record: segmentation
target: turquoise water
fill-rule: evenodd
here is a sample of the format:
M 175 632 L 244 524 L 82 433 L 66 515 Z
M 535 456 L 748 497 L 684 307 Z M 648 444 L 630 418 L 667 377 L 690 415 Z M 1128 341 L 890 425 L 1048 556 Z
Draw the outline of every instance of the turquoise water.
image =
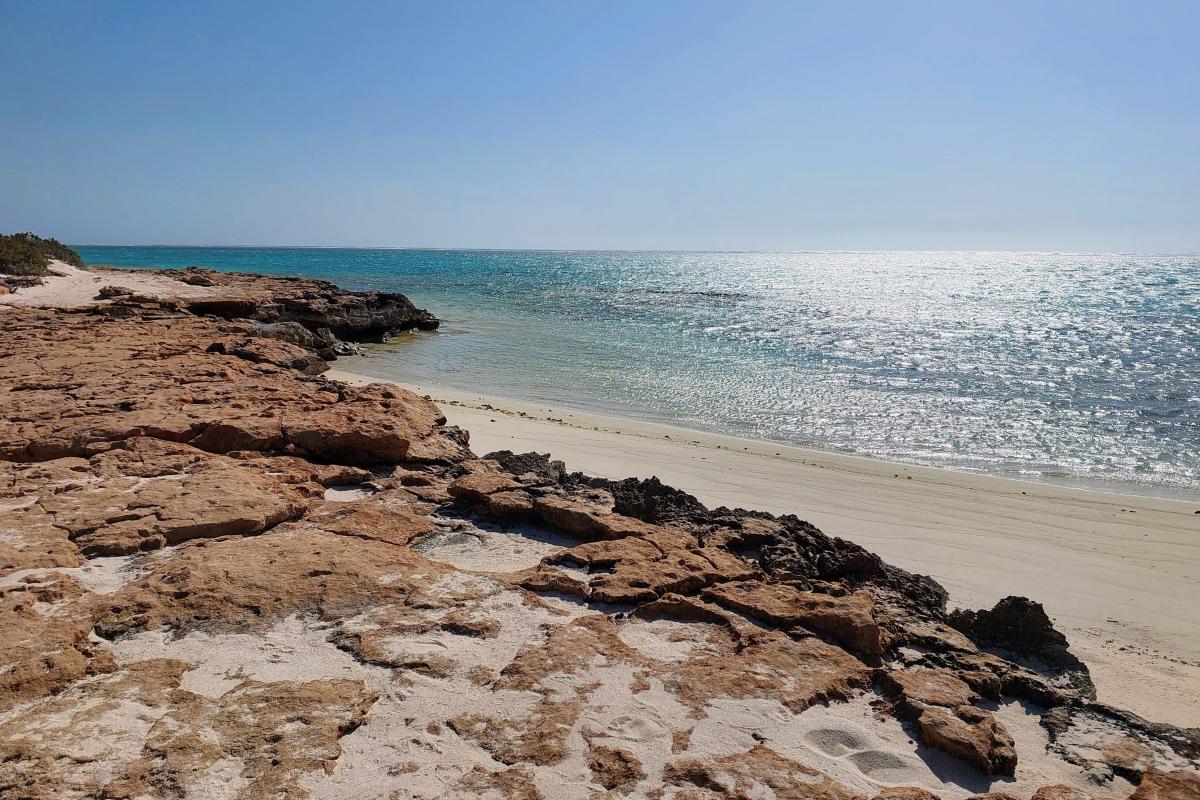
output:
M 78 247 L 87 262 L 128 266 L 207 267 L 326 278 L 349 288 L 402 291 L 445 321 L 439 333 L 404 336 L 374 349 L 354 367 L 380 376 L 667 421 L 685 426 L 958 469 L 1196 496 L 1200 485 L 1200 257 L 1164 256 L 978 253 L 788 253 L 562 252 L 126 247 Z

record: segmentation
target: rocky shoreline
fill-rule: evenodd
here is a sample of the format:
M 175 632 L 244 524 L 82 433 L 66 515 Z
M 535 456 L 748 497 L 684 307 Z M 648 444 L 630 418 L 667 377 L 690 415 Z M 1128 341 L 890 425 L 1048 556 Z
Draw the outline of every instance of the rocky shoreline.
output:
M 146 294 L 119 285 L 120 270 L 100 270 L 99 302 L 72 309 L 0 307 L 0 654 L 0 797 L 614 797 L 947 798 L 1155 798 L 1200 797 L 1200 732 L 1158 725 L 1096 702 L 1088 673 L 1036 602 L 1011 597 L 989 611 L 948 614 L 943 588 L 794 517 L 705 506 L 654 479 L 613 482 L 571 472 L 547 456 L 502 452 L 479 457 L 429 400 L 390 385 L 351 387 L 318 377 L 338 354 L 399 331 L 435 329 L 437 320 L 398 294 L 345 292 L 326 282 L 191 270 L 150 273 L 189 292 Z

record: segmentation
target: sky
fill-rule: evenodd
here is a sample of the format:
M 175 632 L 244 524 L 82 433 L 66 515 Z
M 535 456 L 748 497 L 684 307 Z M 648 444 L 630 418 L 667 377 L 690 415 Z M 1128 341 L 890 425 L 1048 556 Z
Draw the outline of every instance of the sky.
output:
M 703 2 L 326 2 L 78 2 L 0 0 L 0 232 L 30 230 L 77 244 L 202 244 L 589 249 L 969 249 L 1200 252 L 1200 6 L 1198 2 Z

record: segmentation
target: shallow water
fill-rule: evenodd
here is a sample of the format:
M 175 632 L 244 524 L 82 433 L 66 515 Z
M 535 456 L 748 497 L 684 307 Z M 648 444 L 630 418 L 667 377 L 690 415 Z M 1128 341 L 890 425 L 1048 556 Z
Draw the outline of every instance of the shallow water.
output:
M 707 253 L 79 247 L 86 262 L 132 266 L 202 266 L 326 278 L 349 288 L 402 291 L 445 321 L 437 334 L 404 336 L 371 350 L 363 370 L 395 379 L 632 415 L 717 431 L 972 471 L 1189 492 L 1200 488 L 1200 257 L 1005 253 Z

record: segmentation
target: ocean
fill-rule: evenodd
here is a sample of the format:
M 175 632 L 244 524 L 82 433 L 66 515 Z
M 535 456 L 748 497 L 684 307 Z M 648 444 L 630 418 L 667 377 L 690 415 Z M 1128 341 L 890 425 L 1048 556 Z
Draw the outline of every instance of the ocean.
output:
M 401 291 L 444 321 L 438 333 L 402 335 L 344 366 L 386 378 L 661 421 L 699 429 L 940 467 L 1126 491 L 1200 497 L 1200 256 L 973 252 L 802 252 L 786 253 L 487 251 L 370 249 L 129 247 L 76 247 L 87 263 L 140 267 L 200 267 L 325 278 L 348 288 Z

